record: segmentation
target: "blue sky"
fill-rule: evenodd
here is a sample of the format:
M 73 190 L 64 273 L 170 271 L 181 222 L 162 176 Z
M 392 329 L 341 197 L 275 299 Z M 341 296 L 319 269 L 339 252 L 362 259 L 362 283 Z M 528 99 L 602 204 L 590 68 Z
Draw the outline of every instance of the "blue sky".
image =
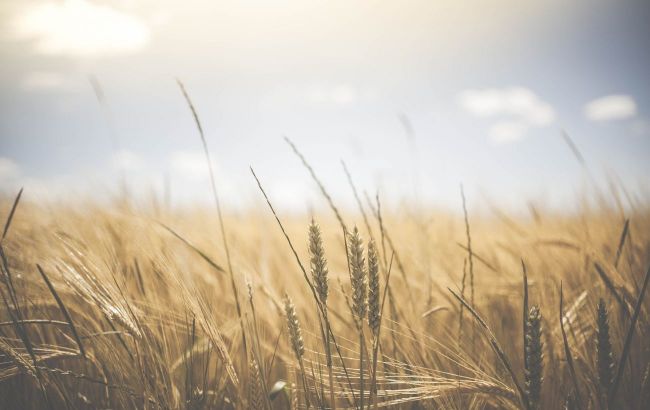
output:
M 387 201 L 414 200 L 457 208 L 459 204 L 458 184 L 462 182 L 473 205 L 491 202 L 514 209 L 532 201 L 570 209 L 586 177 L 560 135 L 564 128 L 581 150 L 597 182 L 615 173 L 633 193 L 648 187 L 650 139 L 650 4 L 643 0 L 543 1 L 409 1 L 219 2 L 197 1 L 29 1 L 0 3 L 0 189 L 11 192 L 23 185 L 33 198 L 99 198 L 116 189 L 118 175 L 125 174 L 132 192 L 161 192 L 167 175 L 174 204 L 210 201 L 207 174 L 194 124 L 174 79 L 182 78 L 202 118 L 224 202 L 233 206 L 247 205 L 259 196 L 247 167 L 253 165 L 278 205 L 297 210 L 322 204 L 310 179 L 281 137 L 286 135 L 298 145 L 340 203 L 353 202 L 339 160 L 345 160 L 360 188 L 374 193 L 378 188 Z M 108 111 L 99 105 L 88 76 L 98 79 L 106 96 Z M 406 118 L 414 132 L 410 137 L 401 119 Z

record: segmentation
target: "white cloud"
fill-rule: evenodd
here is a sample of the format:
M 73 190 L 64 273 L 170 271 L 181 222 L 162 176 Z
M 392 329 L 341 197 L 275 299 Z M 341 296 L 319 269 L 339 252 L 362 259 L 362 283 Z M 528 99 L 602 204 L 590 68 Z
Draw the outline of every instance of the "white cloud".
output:
M 111 159 L 112 165 L 114 169 L 124 171 L 137 171 L 142 169 L 144 165 L 144 162 L 142 158 L 136 154 L 130 151 L 123 150 L 114 154 Z
M 0 157 L 0 181 L 8 180 L 17 177 L 20 173 L 20 169 L 18 165 L 12 159 L 5 157 Z
M 45 54 L 76 56 L 89 56 L 112 55 L 137 51 L 142 48 L 148 43 L 150 36 L 149 28 L 137 18 L 105 5 L 94 4 L 84 0 L 66 0 L 62 2 L 50 2 L 31 6 L 18 16 L 14 23 L 14 31 L 17 38 L 35 40 L 35 50 L 40 53 Z
M 543 101 L 529 89 L 521 87 L 511 87 L 502 89 L 492 88 L 484 89 L 466 90 L 460 93 L 458 97 L 459 102 L 462 107 L 469 112 L 479 117 L 514 116 L 532 125 L 542 126 L 551 124 L 555 119 L 555 113 L 551 105 Z
M 625 119 L 633 117 L 637 114 L 637 106 L 633 97 L 628 95 L 611 95 L 599 98 L 590 102 L 585 105 L 584 110 L 585 115 L 589 120 L 596 121 L 604 121 Z
M 525 124 L 515 121 L 503 121 L 493 124 L 490 128 L 488 134 L 493 141 L 499 143 L 506 143 L 515 141 L 523 138 L 528 128 Z
M 530 127 L 539 127 L 551 125 L 555 121 L 556 115 L 552 106 L 538 97 L 533 91 L 523 87 L 509 87 L 505 88 L 472 89 L 461 92 L 458 96 L 458 101 L 461 107 L 476 117 L 484 118 L 507 117 L 509 121 L 502 121 L 492 124 L 489 131 L 490 137 L 496 142 L 510 142 L 523 138 Z

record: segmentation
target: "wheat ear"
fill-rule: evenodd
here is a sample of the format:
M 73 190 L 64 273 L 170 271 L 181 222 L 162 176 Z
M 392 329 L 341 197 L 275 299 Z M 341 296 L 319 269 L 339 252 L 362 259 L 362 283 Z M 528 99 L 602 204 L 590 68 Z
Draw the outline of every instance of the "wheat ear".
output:
M 541 391 L 543 379 L 543 351 L 542 353 L 543 344 L 541 339 L 542 333 L 542 328 L 541 323 L 542 317 L 538 306 L 532 306 L 529 312 L 527 323 L 526 345 L 525 349 L 528 368 L 525 372 L 525 384 L 527 401 L 529 410 L 536 410 L 540 408 Z
M 352 288 L 352 307 L 353 313 L 356 317 L 356 322 L 358 327 L 360 344 L 359 359 L 360 385 L 360 408 L 363 409 L 364 395 L 364 378 L 363 361 L 364 347 L 363 324 L 368 310 L 367 299 L 367 272 L 364 264 L 363 247 L 363 242 L 361 238 L 357 227 L 355 226 L 352 232 L 349 236 L 348 246 L 350 271 Z
M 600 391 L 607 403 L 609 391 L 611 387 L 613 377 L 614 363 L 613 358 L 607 307 L 603 298 L 600 298 L 597 309 L 597 328 L 596 343 L 597 359 L 598 379 Z
M 296 313 L 295 306 L 288 294 L 285 294 L 285 311 L 288 329 L 289 339 L 291 347 L 298 361 L 300 367 L 303 384 L 303 387 L 307 408 L 310 408 L 308 389 L 306 378 L 306 371 L 305 373 L 303 358 L 305 350 L 301 327 Z
M 328 269 L 320 228 L 312 218 L 309 228 L 309 243 L 310 265 L 311 274 L 316 293 L 322 305 L 323 327 L 321 335 L 322 337 L 326 355 L 326 363 L 328 370 L 330 404 L 333 410 L 336 406 L 335 404 L 332 359 L 330 344 L 330 326 L 327 307 L 327 300 L 329 291 L 328 284 Z
M 249 408 L 252 410 L 260 410 L 264 409 L 265 400 L 264 393 L 263 382 L 262 384 L 260 369 L 255 358 L 251 358 L 249 365 Z

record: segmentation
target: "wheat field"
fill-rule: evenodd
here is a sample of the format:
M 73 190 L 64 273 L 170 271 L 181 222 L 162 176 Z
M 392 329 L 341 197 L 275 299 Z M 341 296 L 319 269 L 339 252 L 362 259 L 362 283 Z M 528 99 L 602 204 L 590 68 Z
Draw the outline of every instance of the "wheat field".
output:
M 626 207 L 614 191 L 585 201 L 575 214 L 560 214 L 531 205 L 529 215 L 509 216 L 497 209 L 487 213 L 433 211 L 405 205 L 383 209 L 378 197 L 359 198 L 357 210 L 339 210 L 334 203 L 313 215 L 274 213 L 273 199 L 261 191 L 259 207 L 241 214 L 210 209 L 176 210 L 157 205 L 133 207 L 126 199 L 107 204 L 43 204 L 5 197 L 0 210 L 7 221 L 2 239 L 2 304 L 0 329 L 0 407 L 15 409 L 60 408 L 240 408 L 263 409 L 313 408 L 576 409 L 643 409 L 650 397 L 650 321 L 647 288 L 650 257 L 650 211 L 644 202 L 628 198 Z
M 650 410 L 650 50 L 650 0 L 373 0 L 247 1 L 165 0 L 0 0 L 0 410 L 379 410 Z

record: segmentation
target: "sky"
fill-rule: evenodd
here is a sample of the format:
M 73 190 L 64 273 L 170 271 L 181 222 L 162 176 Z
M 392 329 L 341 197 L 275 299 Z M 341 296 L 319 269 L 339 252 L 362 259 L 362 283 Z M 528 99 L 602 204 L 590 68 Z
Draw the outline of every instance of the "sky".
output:
M 512 0 L 442 1 L 271 1 L 75 0 L 0 2 L 0 191 L 11 195 L 24 185 L 26 198 L 58 201 L 107 198 L 124 179 L 131 195 L 167 197 L 172 205 L 205 204 L 211 201 L 208 172 L 196 127 L 175 79 L 184 82 L 202 122 L 223 203 L 232 208 L 241 208 L 261 199 L 248 168 L 253 166 L 277 207 L 300 211 L 323 204 L 316 187 L 283 138 L 294 141 L 339 203 L 352 206 L 354 200 L 340 162 L 345 161 L 360 191 L 377 192 L 389 203 L 410 202 L 457 209 L 460 205 L 459 186 L 462 182 L 471 206 L 490 204 L 516 209 L 532 201 L 560 209 L 571 209 L 588 180 L 605 186 L 607 177 L 620 179 L 631 192 L 646 192 L 650 165 L 650 4 L 645 0 L 516 1 Z M 561 135 L 565 130 L 585 158 L 589 172 L 581 167 Z

